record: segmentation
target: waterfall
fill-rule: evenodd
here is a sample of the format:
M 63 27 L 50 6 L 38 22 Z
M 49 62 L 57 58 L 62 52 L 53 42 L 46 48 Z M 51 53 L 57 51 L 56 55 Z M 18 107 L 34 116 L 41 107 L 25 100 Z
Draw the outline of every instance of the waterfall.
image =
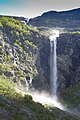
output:
M 51 80 L 51 95 L 48 93 L 44 91 L 40 92 L 42 91 L 38 91 L 33 88 L 31 90 L 27 91 L 27 94 L 26 91 L 22 91 L 21 89 L 15 88 L 15 89 L 18 93 L 22 93 L 22 95 L 28 94 L 32 96 L 34 101 L 37 102 L 38 102 L 44 105 L 46 104 L 50 106 L 51 107 L 55 107 L 60 109 L 66 111 L 66 107 L 64 107 L 58 99 L 57 94 L 57 54 L 56 50 L 57 46 L 57 37 L 59 37 L 59 31 L 57 30 L 52 30 L 52 36 L 51 34 L 49 38 L 50 40 L 51 49 L 50 64 L 51 78 L 50 82 Z
M 50 77 L 51 81 L 50 79 L 51 90 L 51 94 L 55 96 L 57 96 L 57 56 L 56 49 L 57 41 L 57 37 L 59 37 L 59 32 L 60 31 L 56 30 L 51 31 L 54 33 L 49 37 L 50 41 L 51 50 L 50 61 L 50 75 L 51 79 Z

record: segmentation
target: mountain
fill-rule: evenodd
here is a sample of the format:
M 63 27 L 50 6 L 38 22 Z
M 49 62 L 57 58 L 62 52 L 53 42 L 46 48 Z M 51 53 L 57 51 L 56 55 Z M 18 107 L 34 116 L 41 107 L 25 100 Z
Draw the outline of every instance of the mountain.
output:
M 29 21 L 29 23 L 24 24 L 25 18 L 22 18 L 10 16 L 1 16 L 0 19 L 0 119 L 7 120 L 59 120 L 57 119 L 64 120 L 79 120 L 80 114 L 80 61 L 79 63 L 80 57 L 80 36 L 79 25 L 78 28 L 76 22 L 73 31 L 71 26 L 73 26 L 72 22 L 69 22 L 70 26 L 62 24 L 61 23 L 65 17 L 61 18 L 57 15 L 55 14 L 60 14 L 60 16 L 63 14 L 67 15 L 68 13 L 71 17 L 74 12 L 79 18 L 80 9 L 75 10 L 64 12 L 60 12 L 60 13 L 53 11 L 54 12 L 49 12 L 49 14 L 45 13 L 41 16 L 33 19 Z M 51 17 L 52 16 L 53 17 L 48 19 L 53 20 L 54 20 L 55 16 L 51 14 L 53 13 L 56 16 L 56 20 L 58 20 L 58 23 L 54 22 L 56 25 L 56 27 L 60 27 L 62 25 L 61 30 L 63 27 L 71 29 L 65 31 L 61 32 L 59 37 L 57 39 L 57 53 L 58 81 L 58 98 L 59 96 L 61 102 L 68 105 L 67 106 L 68 108 L 73 111 L 73 114 L 68 112 L 65 112 L 56 108 L 52 108 L 47 105 L 43 105 L 39 103 L 33 101 L 33 100 L 32 96 L 28 95 L 29 94 L 23 96 L 24 92 L 28 93 L 27 92 L 28 89 L 33 91 L 36 90 L 42 91 L 46 91 L 50 93 L 50 42 L 49 37 L 52 33 L 51 30 L 53 26 L 54 28 L 52 21 L 48 25 L 48 22 L 44 22 L 44 24 L 42 20 L 47 20 L 47 16 Z M 31 25 L 37 26 L 37 22 L 39 22 L 38 25 L 43 28 L 41 28 L 41 29 L 37 27 L 31 27 Z M 50 29 L 45 28 L 46 24 L 49 28 L 51 24 L 51 27 Z M 73 19 L 66 17 L 66 18 L 73 22 Z M 80 22 L 78 18 L 74 18 L 74 21 L 78 20 L 78 22 Z M 34 21 L 33 23 L 31 22 Z
M 29 24 L 32 24 L 30 25 L 41 27 L 42 26 L 49 27 L 53 27 L 68 28 L 75 28 L 80 29 L 80 8 L 76 9 L 75 9 L 67 11 L 63 11 L 59 12 L 55 11 L 51 11 L 43 13 L 42 15 L 35 18 L 29 20 Z

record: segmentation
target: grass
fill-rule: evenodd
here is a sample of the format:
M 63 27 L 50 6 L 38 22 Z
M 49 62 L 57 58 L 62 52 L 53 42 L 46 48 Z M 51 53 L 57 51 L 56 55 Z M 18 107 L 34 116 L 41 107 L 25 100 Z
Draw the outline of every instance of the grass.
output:
M 16 93 L 15 89 L 14 88 L 14 83 L 9 80 L 5 77 L 0 76 L 0 98 L 1 96 L 5 98 L 5 100 L 4 102 L 4 99 L 2 102 L 0 99 L 0 108 L 5 109 L 9 114 L 8 120 L 25 120 L 26 117 L 26 120 L 34 120 L 32 119 L 37 120 L 56 120 L 59 118 L 57 117 L 61 117 L 60 120 L 77 120 L 72 117 L 70 116 L 58 116 L 56 111 L 56 114 L 53 109 L 53 112 L 51 112 L 41 104 L 33 101 L 32 97 L 29 95 L 25 95 L 23 98 L 20 94 Z M 28 111 L 30 115 L 30 116 L 25 113 L 24 110 Z M 6 102 L 5 101 L 7 100 L 11 101 L 10 102 L 10 104 Z M 1 120 L 1 115 L 0 118 Z
M 14 83 L 8 79 L 8 78 L 4 76 L 0 76 L 0 95 L 10 98 L 15 98 L 16 99 L 22 95 L 17 94 L 14 88 Z M 18 97 L 18 95 L 19 95 L 19 96 Z

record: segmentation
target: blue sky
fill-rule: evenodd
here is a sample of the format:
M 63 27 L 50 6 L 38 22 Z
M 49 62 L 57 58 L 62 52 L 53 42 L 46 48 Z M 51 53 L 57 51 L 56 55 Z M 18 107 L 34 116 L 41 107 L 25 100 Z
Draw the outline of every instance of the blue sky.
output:
M 22 2 L 25 0 L 0 0 L 0 7 L 1 5 L 4 6 L 8 7 L 7 6 L 9 7 L 12 7 L 15 6 L 13 7 L 18 6 L 24 3 Z
M 0 0 L 0 14 L 3 15 L 8 15 L 23 16 L 29 18 L 30 18 L 40 15 L 44 12 L 52 10 L 56 10 L 59 11 L 63 10 L 67 10 L 75 8 L 80 8 L 80 0 Z

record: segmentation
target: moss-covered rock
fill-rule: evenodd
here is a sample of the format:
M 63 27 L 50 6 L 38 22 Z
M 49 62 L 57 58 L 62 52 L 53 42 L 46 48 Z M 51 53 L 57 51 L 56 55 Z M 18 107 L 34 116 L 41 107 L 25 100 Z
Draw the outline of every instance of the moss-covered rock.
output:
M 49 39 L 45 37 L 40 34 L 38 29 L 30 27 L 31 26 L 26 25 L 19 21 L 14 19 L 11 17 L 2 17 L 1 19 L 0 17 L 0 21 L 3 26 L 3 28 L 0 28 L 0 63 L 0 74 L 3 75 L 9 79 L 15 82 L 20 85 L 21 83 L 23 87 L 27 86 L 24 84 L 29 84 L 31 88 L 32 84 L 33 83 L 35 83 L 35 85 L 33 85 L 35 88 L 35 89 L 37 88 L 36 84 L 37 82 L 35 82 L 36 80 L 37 75 L 38 77 L 37 81 L 42 84 L 43 83 L 44 83 L 43 87 L 40 89 L 47 89 L 48 84 L 47 81 L 48 81 L 47 74 L 49 73 L 48 66 L 49 68 L 48 57 L 46 56 L 49 56 L 49 49 L 48 47 L 49 43 Z M 31 84 L 31 81 L 27 80 L 27 76 L 33 81 Z M 40 79 L 42 79 L 42 83 L 41 82 Z M 46 69 L 45 67 L 46 65 Z

